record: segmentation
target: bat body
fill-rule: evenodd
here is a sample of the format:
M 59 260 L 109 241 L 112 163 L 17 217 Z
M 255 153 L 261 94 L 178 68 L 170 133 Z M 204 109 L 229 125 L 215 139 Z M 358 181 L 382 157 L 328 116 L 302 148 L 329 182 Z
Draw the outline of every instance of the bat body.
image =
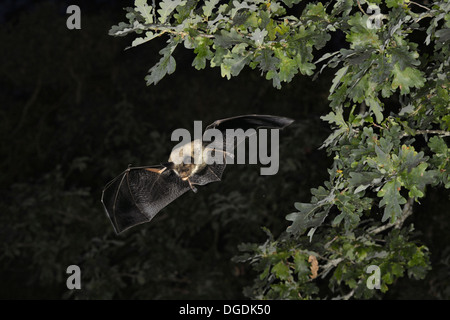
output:
M 281 129 L 292 123 L 292 119 L 267 115 L 245 115 L 215 121 L 205 129 L 205 131 L 214 129 L 222 134 L 221 138 L 211 142 L 207 142 L 197 139 L 173 149 L 170 155 L 168 162 L 157 166 L 130 167 L 106 185 L 102 193 L 102 202 L 107 215 L 111 221 L 116 233 L 120 233 L 136 225 L 150 221 L 158 212 L 184 193 L 190 190 L 197 192 L 195 185 L 204 185 L 211 182 L 220 181 L 226 165 L 226 158 L 232 156 L 232 151 L 250 135 L 240 134 L 231 137 L 227 135 L 228 129 L 242 129 L 242 132 L 252 129 L 249 134 L 256 134 L 256 129 L 263 128 Z M 182 161 L 175 161 L 175 159 L 182 159 Z M 200 159 L 196 155 L 201 155 Z

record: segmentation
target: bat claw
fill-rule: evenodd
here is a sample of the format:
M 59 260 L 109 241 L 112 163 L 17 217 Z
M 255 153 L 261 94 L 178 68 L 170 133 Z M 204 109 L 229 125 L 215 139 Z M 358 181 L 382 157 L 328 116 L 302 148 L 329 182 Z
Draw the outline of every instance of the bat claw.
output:
M 194 193 L 197 193 L 198 191 L 198 189 L 193 185 L 189 179 L 187 179 L 188 182 L 191 189 Z

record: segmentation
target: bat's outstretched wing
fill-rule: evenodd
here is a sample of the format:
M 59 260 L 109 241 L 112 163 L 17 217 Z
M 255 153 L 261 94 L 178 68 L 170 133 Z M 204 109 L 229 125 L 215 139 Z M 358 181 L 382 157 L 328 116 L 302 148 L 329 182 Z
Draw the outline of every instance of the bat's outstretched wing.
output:
M 291 124 L 294 120 L 289 118 L 269 115 L 244 115 L 218 120 L 206 127 L 205 131 L 211 129 L 216 129 L 222 132 L 222 140 L 205 143 L 204 147 L 215 150 L 213 154 L 218 153 L 223 161 L 220 163 L 214 163 L 207 166 L 202 171 L 198 172 L 192 177 L 190 179 L 193 184 L 198 184 L 203 185 L 211 182 L 220 181 L 220 179 L 226 166 L 226 157 L 233 156 L 232 154 L 237 146 L 253 135 L 257 134 L 256 130 L 261 128 L 278 129 L 282 129 Z M 229 136 L 227 129 L 232 129 L 234 132 Z M 235 131 L 238 129 L 243 129 L 240 131 Z
M 247 115 L 239 116 L 218 120 L 206 127 L 206 130 L 216 128 L 223 132 L 227 129 L 243 129 L 244 131 L 251 128 L 255 129 L 262 128 L 267 128 L 282 129 L 287 126 L 291 124 L 294 120 L 286 117 L 282 117 L 269 115 L 259 115 L 253 114 L 251 115 Z
M 181 179 L 176 173 L 161 166 L 151 166 L 147 167 L 133 167 L 129 168 L 106 185 L 103 191 L 101 200 L 104 206 L 106 212 L 112 223 L 116 233 L 120 233 L 136 225 L 150 221 L 159 211 L 184 193 L 190 189 L 189 183 Z

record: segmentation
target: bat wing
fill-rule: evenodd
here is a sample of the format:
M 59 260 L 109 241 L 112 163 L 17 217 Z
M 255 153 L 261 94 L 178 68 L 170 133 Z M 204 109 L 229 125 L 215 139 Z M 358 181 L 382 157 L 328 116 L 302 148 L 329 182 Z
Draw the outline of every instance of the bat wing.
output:
M 208 126 L 205 130 L 212 129 L 217 129 L 221 131 L 223 138 L 221 141 L 214 141 L 210 143 L 207 143 L 203 146 L 213 150 L 212 154 L 218 153 L 222 161 L 219 163 L 208 164 L 204 169 L 194 174 L 190 179 L 193 184 L 198 184 L 203 185 L 211 182 L 220 181 L 226 166 L 226 160 L 227 156 L 232 156 L 226 152 L 233 152 L 235 148 L 247 138 L 256 133 L 257 129 L 261 128 L 282 129 L 290 124 L 295 120 L 288 118 L 269 115 L 246 115 L 218 120 Z M 241 133 L 234 132 L 233 136 L 227 135 L 227 129 L 242 129 Z M 255 129 L 251 134 L 245 133 L 249 129 Z
M 152 166 L 148 167 L 139 167 L 129 168 L 106 185 L 103 191 L 101 200 L 104 206 L 106 213 L 111 221 L 116 233 L 120 233 L 136 225 L 150 221 L 159 211 L 190 189 L 189 183 L 183 180 L 171 170 L 167 170 L 162 166 Z
M 273 128 L 282 129 L 287 126 L 291 124 L 294 120 L 286 117 L 282 117 L 270 115 L 254 115 L 247 115 L 239 116 L 218 120 L 208 126 L 205 130 L 209 129 L 216 128 L 222 131 L 229 129 L 241 129 L 246 130 L 252 128 L 256 129 L 264 127 L 267 128 Z
M 247 138 L 255 134 L 257 129 L 263 128 L 276 129 L 282 129 L 291 124 L 294 120 L 289 118 L 270 115 L 247 115 L 239 116 L 218 120 L 206 127 L 206 130 L 211 129 L 217 129 L 221 131 L 223 136 L 223 140 L 222 144 L 213 142 L 210 146 L 217 150 L 226 150 L 230 152 L 234 151 L 235 148 Z M 231 135 L 226 131 L 229 129 L 242 129 L 241 133 L 236 131 Z M 245 132 L 249 129 L 254 129 L 253 131 Z
M 222 164 L 216 163 L 209 165 L 206 166 L 202 169 L 197 172 L 189 178 L 192 184 L 203 185 L 213 182 L 221 181 L 221 178 L 226 166 L 226 159 L 224 155 Z

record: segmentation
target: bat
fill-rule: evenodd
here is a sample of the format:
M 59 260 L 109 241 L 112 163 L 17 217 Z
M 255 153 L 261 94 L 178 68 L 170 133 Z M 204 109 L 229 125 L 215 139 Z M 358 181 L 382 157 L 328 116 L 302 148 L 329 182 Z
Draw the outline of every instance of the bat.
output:
M 197 192 L 195 185 L 205 185 L 212 182 L 220 181 L 227 162 L 227 156 L 232 158 L 235 148 L 247 138 L 256 133 L 256 129 L 262 128 L 281 129 L 291 124 L 294 120 L 288 118 L 268 115 L 244 115 L 218 120 L 206 127 L 205 131 L 212 130 L 221 134 L 221 139 L 216 139 L 212 142 L 207 142 L 196 139 L 173 149 L 167 162 L 160 165 L 135 167 L 129 167 L 105 186 L 102 193 L 101 201 L 116 233 L 118 234 L 134 226 L 148 222 L 161 210 L 183 194 L 190 190 Z M 238 135 L 230 136 L 228 132 L 237 129 L 242 129 Z M 195 153 L 205 155 L 200 161 L 196 161 Z M 218 159 L 223 161 L 211 161 L 211 159 Z M 181 158 L 183 161 L 174 161 Z M 245 130 L 246 134 L 242 134 Z

